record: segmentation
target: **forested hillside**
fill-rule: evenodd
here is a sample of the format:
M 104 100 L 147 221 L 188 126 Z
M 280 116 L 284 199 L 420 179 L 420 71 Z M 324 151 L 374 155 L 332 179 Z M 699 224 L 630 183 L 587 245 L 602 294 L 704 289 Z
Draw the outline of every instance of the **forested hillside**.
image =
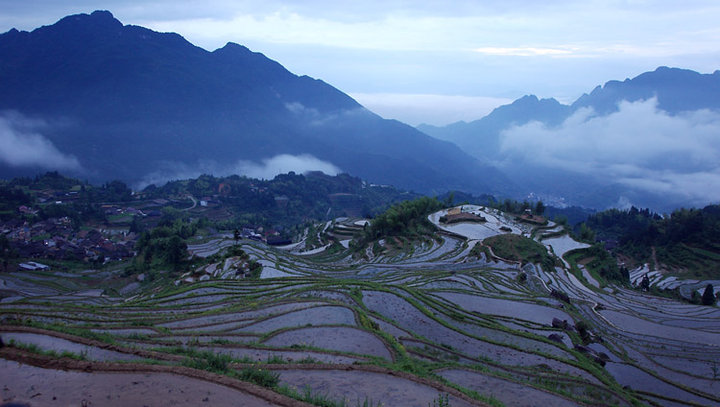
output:
M 662 216 L 647 209 L 632 208 L 626 211 L 614 209 L 591 215 L 586 222 L 586 227 L 595 232 L 597 239 L 609 242 L 612 247 L 617 242 L 616 253 L 634 263 L 650 263 L 653 267 L 662 265 L 681 273 L 689 273 L 688 277 L 699 278 L 720 278 L 720 205 L 711 205 L 700 209 L 679 209 L 666 216 Z

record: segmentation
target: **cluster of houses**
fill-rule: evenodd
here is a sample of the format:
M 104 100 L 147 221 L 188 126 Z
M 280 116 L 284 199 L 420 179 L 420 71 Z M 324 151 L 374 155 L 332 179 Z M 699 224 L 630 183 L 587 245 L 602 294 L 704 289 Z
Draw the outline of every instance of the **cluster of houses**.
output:
M 19 219 L 13 219 L 0 224 L 0 232 L 7 238 L 16 254 L 22 258 L 41 258 L 59 260 L 105 261 L 125 259 L 133 256 L 135 243 L 137 236 L 133 233 L 127 233 L 115 234 L 105 229 L 83 229 L 76 231 L 72 226 L 72 221 L 66 217 L 52 218 L 30 224 L 27 220 Z

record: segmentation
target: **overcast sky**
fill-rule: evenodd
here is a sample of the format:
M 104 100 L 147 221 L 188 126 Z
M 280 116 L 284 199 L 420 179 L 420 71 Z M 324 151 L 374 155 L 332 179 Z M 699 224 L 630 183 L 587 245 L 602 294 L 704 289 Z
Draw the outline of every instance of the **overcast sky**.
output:
M 709 74 L 720 67 L 720 3 L 716 0 L 607 1 L 519 0 L 476 1 L 388 0 L 345 1 L 341 0 L 208 0 L 201 2 L 170 1 L 76 0 L 71 5 L 55 0 L 0 0 L 0 32 L 15 28 L 25 31 L 53 23 L 66 15 L 106 8 L 125 24 L 141 25 L 155 30 L 177 32 L 196 45 L 211 51 L 232 40 L 276 60 L 293 72 L 319 78 L 344 91 L 375 112 L 414 125 L 423 122 L 440 125 L 459 120 L 473 120 L 482 117 L 493 108 L 529 93 L 569 102 L 607 80 L 632 77 L 661 65 L 686 68 Z

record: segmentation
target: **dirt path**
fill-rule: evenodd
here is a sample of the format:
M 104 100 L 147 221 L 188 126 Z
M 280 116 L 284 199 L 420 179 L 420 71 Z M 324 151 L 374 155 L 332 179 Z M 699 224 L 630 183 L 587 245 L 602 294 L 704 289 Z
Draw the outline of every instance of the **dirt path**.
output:
M 195 196 L 189 195 L 186 197 L 189 198 L 192 202 L 192 206 L 182 209 L 182 211 L 188 211 L 194 209 L 197 205 L 198 202 L 197 202 L 196 198 L 193 197 Z

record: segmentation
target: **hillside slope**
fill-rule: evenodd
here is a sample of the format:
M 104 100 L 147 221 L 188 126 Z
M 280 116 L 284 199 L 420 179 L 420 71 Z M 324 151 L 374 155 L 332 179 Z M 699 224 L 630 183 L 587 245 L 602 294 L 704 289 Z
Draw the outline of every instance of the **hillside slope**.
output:
M 223 174 L 241 171 L 249 162 L 257 163 L 282 154 L 308 159 L 307 154 L 361 178 L 425 192 L 459 189 L 486 192 L 507 191 L 508 180 L 496 170 L 467 155 L 450 143 L 439 141 L 401 123 L 380 118 L 337 89 L 320 80 L 293 74 L 276 62 L 232 42 L 212 53 L 195 46 L 176 34 L 155 32 L 141 27 L 123 25 L 107 11 L 65 17 L 57 23 L 28 32 L 12 30 L 0 36 L 0 106 L 5 124 L 16 133 L 17 144 L 3 152 L 4 157 L 26 154 L 33 134 L 40 134 L 47 151 L 71 161 L 56 160 L 61 168 L 52 168 L 52 159 L 3 160 L 3 174 L 34 173 L 41 167 L 73 172 L 94 180 L 121 179 L 135 183 L 153 174 L 155 178 L 179 178 L 204 172 Z

